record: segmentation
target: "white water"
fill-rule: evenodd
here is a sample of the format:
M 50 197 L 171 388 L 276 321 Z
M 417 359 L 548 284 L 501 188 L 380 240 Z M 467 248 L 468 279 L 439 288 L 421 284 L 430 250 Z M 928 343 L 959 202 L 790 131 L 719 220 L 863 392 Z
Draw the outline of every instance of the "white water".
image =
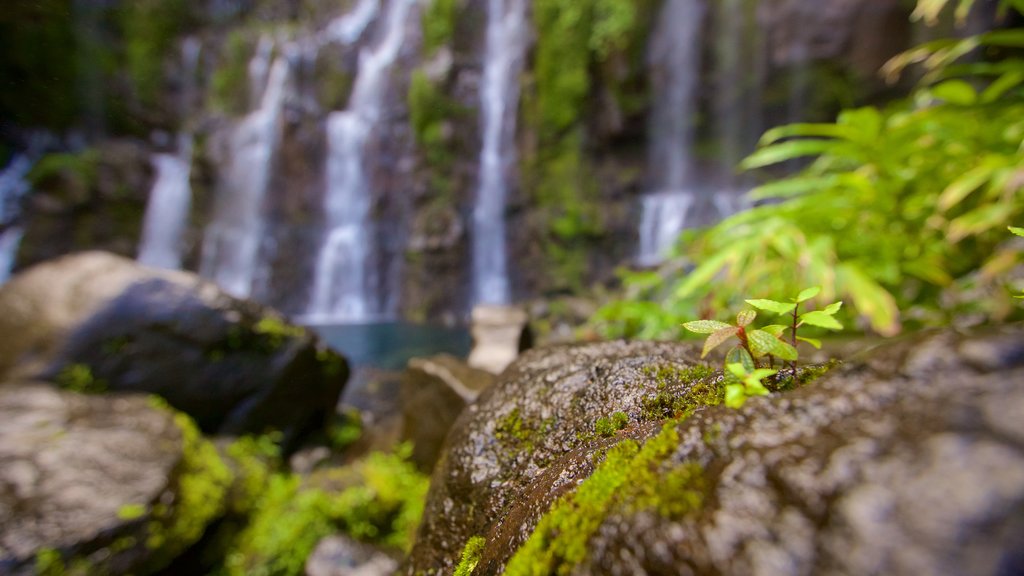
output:
M 694 200 L 693 194 L 674 192 L 646 195 L 642 200 L 642 217 L 640 229 L 640 245 L 637 263 L 642 266 L 657 265 L 669 257 L 680 233 L 685 227 L 686 219 Z
M 191 188 L 190 181 L 193 143 L 191 134 L 183 133 L 178 138 L 176 154 L 163 153 L 155 154 L 151 160 L 156 174 L 144 217 L 143 228 L 137 260 L 142 264 L 167 269 L 181 269 L 184 234 L 191 205 Z M 183 86 L 180 105 L 182 117 L 187 120 L 196 90 L 195 76 L 202 43 L 196 38 L 187 38 L 182 45 L 182 70 Z
M 347 109 L 329 114 L 327 121 L 327 139 L 328 155 L 326 171 L 325 216 L 325 232 L 316 261 L 312 295 L 305 320 L 316 323 L 333 322 L 337 323 L 366 321 L 380 315 L 383 309 L 376 263 L 377 250 L 371 213 L 372 187 L 365 170 L 368 154 L 368 144 L 374 131 L 381 123 L 390 74 L 403 46 L 407 16 L 415 0 L 392 0 L 384 13 L 385 19 L 381 38 L 377 46 L 361 51 L 358 71 Z
M 141 264 L 168 269 L 181 269 L 182 240 L 191 204 L 191 188 L 190 183 L 192 144 L 191 137 L 182 137 L 177 154 L 155 154 L 152 160 L 156 173 L 155 183 L 151 192 L 144 219 L 142 238 L 137 259 Z
M 648 62 L 652 86 L 652 109 L 649 148 L 649 170 L 653 192 L 642 198 L 642 211 L 637 262 L 642 265 L 654 265 L 664 260 L 672 249 L 680 233 L 687 226 L 687 217 L 698 193 L 693 174 L 692 148 L 696 107 L 695 92 L 700 73 L 702 27 L 706 10 L 703 0 L 665 0 L 649 47 Z
M 508 272 L 505 215 L 510 171 L 516 162 L 515 145 L 515 124 L 519 93 L 519 77 L 523 68 L 527 41 L 526 0 L 488 0 L 486 47 L 481 95 L 481 127 L 483 142 L 479 163 L 479 186 L 473 214 L 472 258 L 473 303 L 506 304 L 512 299 Z
M 318 35 L 317 43 L 321 45 L 331 43 L 351 44 L 358 40 L 366 29 L 380 13 L 380 0 L 361 0 L 351 12 L 343 15 L 329 23 Z
M 25 179 L 34 164 L 28 155 L 15 155 L 8 165 L 0 171 L 0 223 L 3 227 L 0 233 L 0 283 L 5 282 L 9 279 L 17 252 L 23 233 L 23 229 L 15 223 L 20 211 L 19 204 L 22 197 L 29 192 L 30 187 Z
M 219 192 L 213 220 L 205 232 L 200 273 L 218 284 L 229 293 L 239 297 L 248 297 L 252 291 L 264 229 L 263 206 L 269 189 L 273 163 L 281 134 L 281 115 L 291 76 L 287 45 L 283 47 L 283 53 L 274 59 L 268 74 L 264 75 L 264 65 L 270 54 L 269 39 L 264 39 L 250 65 L 250 79 L 261 95 L 258 108 L 243 119 L 230 136 L 231 157 L 225 175 L 224 188 Z M 266 77 L 265 86 L 258 86 L 258 79 Z

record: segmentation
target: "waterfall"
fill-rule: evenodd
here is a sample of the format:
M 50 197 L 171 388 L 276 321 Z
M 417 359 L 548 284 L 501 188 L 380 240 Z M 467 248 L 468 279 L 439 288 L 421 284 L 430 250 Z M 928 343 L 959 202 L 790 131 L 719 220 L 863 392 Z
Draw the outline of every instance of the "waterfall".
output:
M 18 249 L 24 230 L 16 223 L 20 212 L 20 202 L 22 197 L 29 192 L 30 187 L 25 178 L 33 166 L 33 162 L 27 154 L 23 155 L 19 154 L 14 156 L 7 166 L 0 171 L 0 283 L 6 282 L 12 271 Z
M 481 95 L 481 127 L 483 144 L 479 162 L 479 185 L 473 217 L 472 255 L 473 303 L 506 304 L 511 298 L 507 259 L 505 213 L 509 174 L 516 161 L 515 150 L 515 122 L 518 104 L 519 88 L 518 80 L 522 71 L 527 42 L 526 0 L 489 0 L 486 37 L 486 48 Z
M 191 137 L 185 136 L 181 138 L 178 154 L 156 153 L 152 160 L 156 173 L 155 182 L 151 192 L 144 219 L 143 234 L 137 259 L 140 263 L 155 267 L 178 270 L 181 266 L 181 252 L 183 236 L 191 203 L 191 192 L 190 181 L 192 145 Z
M 142 235 L 137 259 L 141 264 L 168 269 L 181 269 L 183 238 L 191 205 L 191 188 L 190 181 L 193 141 L 191 134 L 184 133 L 178 136 L 177 154 L 160 153 L 153 156 L 152 161 L 156 174 L 144 217 Z M 183 118 L 187 118 L 190 111 L 195 90 L 195 74 L 201 47 L 197 38 L 188 38 L 183 42 L 182 51 L 183 66 L 182 70 L 183 86 L 181 98 L 181 113 Z
M 406 19 L 414 0 L 392 0 L 385 11 L 382 35 L 378 44 L 360 52 L 358 71 L 346 111 L 331 112 L 327 119 L 327 147 L 326 188 L 324 204 L 325 232 L 316 261 L 312 295 L 307 312 L 307 320 L 316 323 L 337 323 L 366 321 L 382 314 L 384 306 L 376 263 L 377 251 L 372 213 L 372 184 L 366 173 L 370 142 L 375 130 L 381 125 L 390 72 L 399 55 L 405 39 Z
M 262 39 L 249 68 L 251 81 L 259 90 L 253 94 L 261 94 L 258 108 L 245 117 L 230 135 L 231 156 L 226 170 L 224 188 L 220 191 L 212 222 L 207 228 L 204 239 L 200 272 L 205 277 L 213 280 L 229 293 L 239 297 L 248 297 L 252 291 L 264 229 L 263 206 L 269 189 L 275 155 L 281 132 L 280 119 L 291 76 L 291 67 L 289 61 L 291 46 L 285 45 L 266 73 L 266 63 L 270 61 L 272 46 L 270 39 Z M 263 86 L 258 81 L 265 78 Z
M 666 257 L 686 224 L 686 219 L 697 193 L 693 175 L 692 144 L 694 132 L 693 121 L 696 109 L 695 90 L 700 77 L 701 33 L 705 12 L 704 0 L 665 0 L 649 48 L 648 59 L 653 93 L 649 149 L 649 167 L 653 192 L 642 199 L 640 242 L 637 262 L 643 265 L 656 264 Z

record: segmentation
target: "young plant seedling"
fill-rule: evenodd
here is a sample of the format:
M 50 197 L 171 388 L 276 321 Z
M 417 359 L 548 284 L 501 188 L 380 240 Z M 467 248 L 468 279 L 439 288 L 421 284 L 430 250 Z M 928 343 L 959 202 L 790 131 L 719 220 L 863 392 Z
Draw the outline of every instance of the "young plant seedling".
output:
M 731 408 L 740 408 L 750 396 L 764 396 L 770 394 L 761 381 L 765 378 L 776 374 L 777 370 L 767 369 L 755 369 L 751 371 L 744 363 L 735 362 L 726 364 L 727 376 L 733 376 L 727 379 L 725 394 L 725 404 Z
M 824 310 L 818 310 L 799 313 L 799 305 L 817 296 L 820 292 L 820 287 L 813 287 L 801 291 L 796 298 L 786 302 L 764 299 L 757 299 L 745 300 L 749 304 L 760 310 L 781 315 L 791 314 L 791 322 L 790 326 L 782 325 L 771 325 L 761 329 L 781 338 L 788 328 L 790 332 L 790 342 L 794 349 L 799 341 L 807 342 L 819 350 L 822 344 L 819 340 L 798 336 L 798 329 L 805 324 L 832 330 L 842 330 L 843 326 L 833 316 L 841 309 L 842 301 L 828 305 Z M 793 377 L 797 376 L 795 358 L 790 360 L 790 367 Z
M 702 358 L 706 357 L 710 352 L 734 336 L 739 340 L 739 346 L 727 352 L 727 360 L 736 353 L 737 349 L 746 352 L 751 364 L 757 359 L 767 356 L 777 357 L 786 360 L 796 361 L 798 355 L 796 349 L 768 331 L 748 328 L 758 314 L 753 310 L 743 310 L 737 316 L 735 325 L 713 320 L 704 320 L 687 322 L 683 326 L 689 331 L 700 334 L 708 334 L 702 350 Z

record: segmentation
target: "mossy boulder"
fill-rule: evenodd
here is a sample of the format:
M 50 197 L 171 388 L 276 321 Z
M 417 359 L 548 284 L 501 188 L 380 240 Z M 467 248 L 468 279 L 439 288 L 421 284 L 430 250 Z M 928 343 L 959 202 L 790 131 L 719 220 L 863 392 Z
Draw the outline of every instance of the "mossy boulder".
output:
M 665 369 L 643 368 L 670 360 L 678 367 L 693 366 L 685 347 L 662 344 L 605 344 L 529 351 L 457 425 L 432 489 L 408 573 L 450 573 L 460 559 L 459 574 L 757 574 L 873 573 L 910 574 L 1019 573 L 1024 567 L 1024 417 L 1024 330 L 1016 326 L 972 336 L 943 332 L 890 342 L 845 362 L 801 389 L 752 400 L 736 411 L 722 406 L 676 412 L 661 422 L 642 417 L 642 394 Z M 573 427 L 585 437 L 591 419 L 614 408 L 627 413 L 628 423 L 613 435 L 571 440 Z M 514 435 L 502 430 L 511 410 L 518 410 Z M 718 378 L 696 374 L 683 380 L 700 383 Z M 664 386 L 675 398 L 688 387 Z M 531 432 L 548 414 L 543 435 Z
M 6 383 L 0 387 L 0 572 L 7 574 L 142 574 L 156 572 L 200 538 L 209 522 L 221 514 L 232 475 L 211 444 L 202 438 L 193 422 L 185 415 L 169 409 L 160 401 L 137 394 L 110 398 L 62 391 L 42 383 Z
M 272 428 L 284 432 L 286 449 L 294 445 L 304 433 L 322 427 L 333 410 L 348 373 L 344 359 L 325 348 L 311 332 L 289 324 L 275 312 L 251 302 L 235 299 L 190 273 L 151 270 L 110 254 L 94 252 L 71 256 L 34 267 L 0 288 L 0 333 L 0 374 L 51 380 L 65 387 L 92 392 L 142 392 L 160 395 L 174 407 L 189 414 L 205 433 L 233 434 L 262 433 Z

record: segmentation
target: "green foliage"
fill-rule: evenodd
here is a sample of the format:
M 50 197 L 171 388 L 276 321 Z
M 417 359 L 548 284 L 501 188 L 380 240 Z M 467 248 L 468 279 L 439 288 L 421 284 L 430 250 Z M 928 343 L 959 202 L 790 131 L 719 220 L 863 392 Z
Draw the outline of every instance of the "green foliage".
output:
M 117 512 L 117 516 L 119 519 L 128 521 L 140 518 L 144 516 L 148 508 L 143 504 L 136 504 L 127 504 L 120 507 Z
M 533 20 L 537 35 L 533 64 L 523 92 L 524 120 L 535 144 L 527 147 L 523 159 L 524 188 L 529 190 L 543 217 L 540 231 L 546 266 L 553 289 L 582 289 L 581 281 L 588 267 L 587 255 L 591 241 L 602 233 L 602 222 L 593 197 L 597 187 L 583 151 L 586 140 L 585 124 L 588 101 L 594 91 L 593 71 L 612 56 L 638 43 L 645 31 L 639 15 L 646 3 L 635 0 L 585 0 L 574 2 L 559 0 L 538 0 L 533 3 Z
M 189 3 L 185 0 L 135 0 L 124 5 L 120 21 L 124 37 L 127 68 L 135 86 L 137 94 L 144 105 L 150 106 L 157 105 L 161 91 L 164 77 L 163 70 L 164 59 L 170 54 L 175 41 L 185 30 L 190 21 Z
M 660 433 L 640 447 L 633 440 L 626 440 L 609 449 L 604 460 L 589 477 L 578 486 L 575 491 L 559 499 L 541 519 L 531 535 L 510 560 L 504 572 L 510 576 L 566 574 L 586 558 L 588 540 L 600 527 L 606 516 L 618 507 L 634 510 L 651 510 L 667 517 L 680 518 L 699 511 L 703 504 L 706 488 L 700 466 L 693 463 L 670 464 L 667 471 L 662 467 L 679 446 L 678 422 L 674 421 L 665 425 Z M 661 486 L 670 486 L 672 490 L 660 490 Z
M 468 540 L 463 550 L 460 561 L 455 570 L 454 576 L 470 576 L 478 563 L 486 546 L 486 539 L 475 535 Z
M 66 366 L 55 376 L 55 383 L 63 389 L 83 394 L 100 394 L 106 392 L 108 387 L 106 381 L 95 378 L 90 365 L 79 363 L 74 363 Z
M 328 439 L 333 450 L 340 453 L 360 439 L 363 432 L 363 424 L 361 415 L 357 409 L 348 409 L 343 412 L 335 416 L 328 428 Z
M 427 56 L 431 55 L 442 46 L 450 43 L 453 37 L 459 6 L 457 0 L 432 0 L 427 6 L 424 11 L 421 22 L 424 50 Z
M 38 576 L 64 576 L 66 572 L 64 561 L 60 552 L 52 548 L 42 548 L 35 553 L 34 573 Z
M 145 546 L 154 552 L 150 567 L 155 570 L 164 566 L 201 537 L 209 523 L 222 515 L 225 510 L 228 490 L 233 480 L 232 472 L 220 457 L 212 444 L 203 438 L 196 425 L 188 415 L 173 410 L 160 398 L 151 396 L 150 403 L 155 408 L 170 411 L 182 437 L 182 458 L 174 474 L 176 492 L 174 500 L 161 500 L 149 508 L 149 519 L 146 524 L 147 532 Z
M 741 164 L 748 170 L 767 168 L 801 157 L 813 160 L 801 173 L 757 187 L 750 197 L 766 202 L 691 237 L 680 260 L 664 267 L 655 283 L 647 276 L 626 278 L 630 299 L 654 302 L 656 307 L 612 304 L 594 318 L 606 336 L 629 335 L 648 318 L 655 328 L 639 328 L 643 335 L 675 336 L 672 323 L 733 308 L 746 292 L 795 293 L 801 286 L 820 285 L 823 300 L 843 299 L 847 305 L 835 315 L 887 336 L 899 332 L 906 321 L 919 325 L 945 324 L 964 316 L 999 321 L 1014 311 L 998 286 L 1021 256 L 1020 247 L 1005 241 L 1004 227 L 1024 216 L 1023 179 L 1024 159 L 1024 61 L 1014 56 L 1016 48 L 1024 44 L 1024 30 L 1011 28 L 962 39 L 932 42 L 893 60 L 887 70 L 894 73 L 910 63 L 921 62 L 927 74 L 913 95 L 884 109 L 869 107 L 844 111 L 834 123 L 785 125 L 765 132 L 758 150 Z M 962 57 L 978 47 L 999 60 L 962 64 Z M 804 320 L 835 326 L 819 314 Z
M 303 485 L 299 478 L 290 474 L 276 474 L 271 477 L 248 525 L 228 554 L 225 566 L 228 575 L 302 575 L 305 561 L 319 540 L 336 532 L 345 532 L 358 539 L 379 543 L 402 550 L 408 550 L 423 510 L 429 480 L 407 461 L 410 450 L 406 445 L 394 454 L 374 453 L 350 467 L 328 471 L 323 477 L 314 477 L 312 485 Z
M 452 151 L 449 133 L 452 120 L 462 113 L 462 109 L 445 94 L 428 76 L 423 70 L 417 70 L 412 73 L 407 98 L 411 123 L 418 147 L 423 155 L 428 173 L 432 195 L 441 200 L 448 198 L 454 191 L 452 173 L 455 157 Z
M 232 469 L 235 477 L 228 498 L 228 507 L 235 515 L 245 515 L 252 511 L 261 497 L 262 493 L 273 473 L 281 465 L 281 452 L 280 448 L 281 432 L 257 436 L 242 436 L 227 445 L 225 452 L 228 463 Z
M 249 35 L 243 29 L 234 29 L 228 35 L 224 44 L 218 66 L 212 73 L 210 83 L 210 103 L 214 109 L 233 114 L 240 114 L 248 108 L 248 90 L 247 86 L 248 72 L 247 67 L 254 45 Z
M 761 380 L 778 372 L 772 369 L 758 369 L 750 370 L 748 364 L 740 362 L 727 363 L 725 367 L 729 374 L 735 379 L 726 385 L 725 404 L 732 409 L 741 408 L 745 402 L 747 398 L 754 396 L 764 396 L 770 394 L 763 384 Z

